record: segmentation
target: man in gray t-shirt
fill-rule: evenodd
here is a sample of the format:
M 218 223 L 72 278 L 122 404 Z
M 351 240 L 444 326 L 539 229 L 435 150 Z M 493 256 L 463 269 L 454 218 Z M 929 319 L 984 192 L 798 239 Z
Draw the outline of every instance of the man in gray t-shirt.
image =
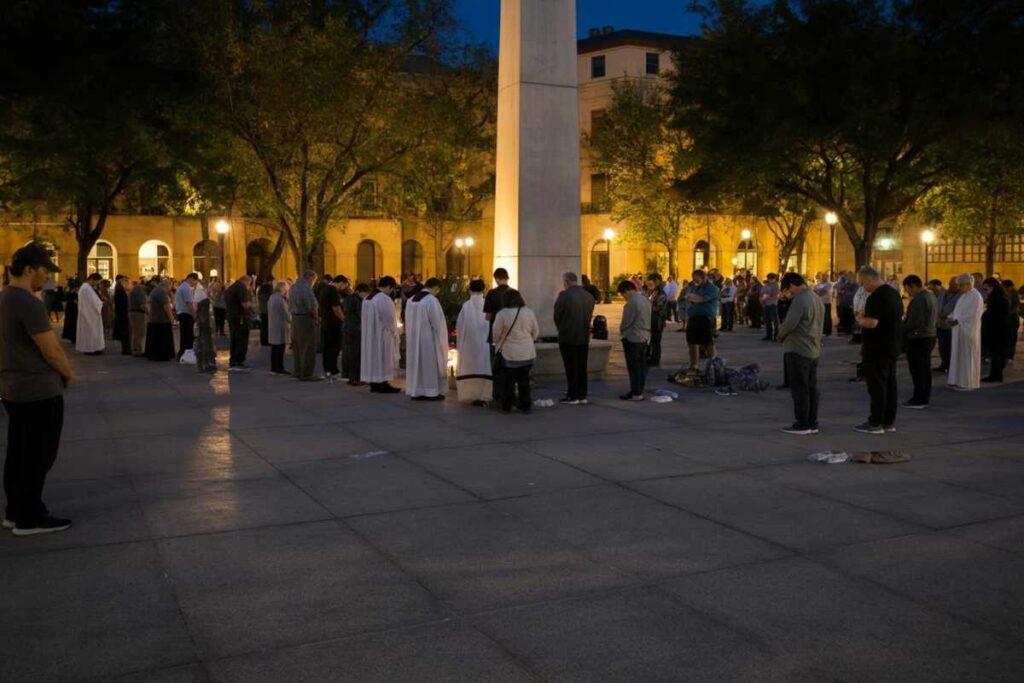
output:
M 780 288 L 778 282 L 778 274 L 770 273 L 761 288 L 760 301 L 762 306 L 765 324 L 765 341 L 776 341 L 779 325 L 779 317 L 778 308 L 780 293 Z
M 60 272 L 42 245 L 33 242 L 15 252 L 10 269 L 10 284 L 0 292 L 0 393 L 8 420 L 8 439 L 4 469 L 4 490 L 7 497 L 3 527 L 13 529 L 14 535 L 23 536 L 66 530 L 71 524 L 70 520 L 53 518 L 41 499 L 46 477 L 56 459 L 63 421 L 63 388 L 74 378 L 67 359 L 50 324 L 44 305 L 34 293 L 39 292 L 51 273 Z

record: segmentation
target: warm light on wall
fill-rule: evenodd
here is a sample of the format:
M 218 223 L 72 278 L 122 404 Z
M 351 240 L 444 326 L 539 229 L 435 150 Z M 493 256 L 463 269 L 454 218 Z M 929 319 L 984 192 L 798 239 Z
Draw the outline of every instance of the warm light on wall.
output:
M 921 239 L 924 244 L 931 244 L 935 239 L 935 232 L 929 229 L 925 229 L 921 234 Z

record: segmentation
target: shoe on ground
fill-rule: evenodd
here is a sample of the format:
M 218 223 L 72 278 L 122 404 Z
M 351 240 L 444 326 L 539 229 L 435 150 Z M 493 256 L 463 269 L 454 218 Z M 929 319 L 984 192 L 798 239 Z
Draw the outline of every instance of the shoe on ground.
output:
M 15 528 L 16 525 L 14 521 L 6 518 L 4 518 L 0 524 L 4 530 L 5 529 L 10 530 Z
M 645 396 L 637 394 L 628 393 L 620 396 L 619 399 L 625 401 L 643 401 Z
M 391 394 L 399 393 L 402 390 L 389 384 L 385 384 L 378 389 L 378 393 Z
M 903 406 L 909 409 L 921 410 L 929 408 L 929 404 L 925 403 L 919 403 L 912 401 L 908 401 Z
M 816 428 L 806 427 L 795 424 L 791 426 L 780 430 L 784 433 L 794 435 L 811 435 L 816 434 L 820 431 Z
M 440 401 L 445 400 L 445 395 L 438 395 L 436 396 L 417 396 L 411 397 L 411 400 L 418 401 Z
M 570 397 L 566 396 L 564 397 L 559 399 L 557 403 L 564 404 L 574 404 L 575 399 L 571 399 Z
M 983 383 L 1000 383 L 1004 380 L 994 378 L 992 377 L 986 377 L 979 380 Z
M 20 537 L 27 536 L 58 532 L 66 530 L 71 527 L 71 520 L 51 517 L 47 517 L 33 522 L 19 522 L 14 526 L 13 534 Z
M 887 425 L 882 427 L 886 433 L 892 433 L 896 432 L 896 427 L 893 425 Z
M 854 431 L 869 434 L 884 434 L 886 431 L 884 427 L 877 425 L 873 425 L 868 422 L 866 422 L 853 427 Z
M 230 366 L 228 369 L 229 372 L 250 372 L 251 368 L 247 366 L 243 365 L 237 365 L 233 366 Z

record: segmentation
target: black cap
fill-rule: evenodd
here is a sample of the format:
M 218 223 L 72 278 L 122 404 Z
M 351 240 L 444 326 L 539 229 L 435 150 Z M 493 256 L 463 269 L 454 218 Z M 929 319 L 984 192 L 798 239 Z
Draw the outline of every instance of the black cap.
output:
M 32 242 L 14 252 L 12 260 L 12 267 L 17 266 L 37 268 L 43 267 L 52 273 L 62 272 L 60 268 L 52 262 L 50 252 L 41 244 L 37 242 Z

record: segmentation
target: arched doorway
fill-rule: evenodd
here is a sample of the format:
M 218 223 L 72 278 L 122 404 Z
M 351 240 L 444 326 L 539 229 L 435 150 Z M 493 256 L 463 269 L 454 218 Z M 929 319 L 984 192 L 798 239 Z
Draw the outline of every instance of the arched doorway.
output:
M 748 269 L 752 272 L 756 272 L 757 266 L 757 258 L 755 246 L 752 239 L 744 239 L 737 246 L 736 260 L 735 264 L 737 268 L 741 268 Z
M 446 253 L 445 264 L 446 262 L 446 275 L 449 277 L 460 277 L 466 274 L 466 254 L 464 250 L 456 247 L 450 247 Z
M 693 270 L 706 269 L 710 262 L 710 253 L 711 251 L 709 242 L 705 240 L 698 240 L 694 246 L 693 259 Z
M 219 267 L 220 259 L 219 247 L 217 243 L 211 240 L 205 240 L 195 244 L 193 250 L 193 261 L 192 270 L 200 274 L 201 278 L 208 279 L 212 271 L 216 271 Z
M 157 240 L 151 240 L 142 244 L 139 250 L 139 263 L 140 277 L 150 278 L 156 275 L 167 276 L 172 275 L 171 254 L 169 246 Z
M 593 284 L 602 292 L 608 293 L 611 281 L 610 266 L 610 244 L 606 239 L 596 241 L 591 250 L 590 259 L 589 275 Z
M 424 270 L 424 250 L 422 244 L 415 240 L 407 240 L 403 243 L 402 250 L 402 275 L 406 276 L 410 274 L 414 275 L 418 277 L 422 277 Z
M 357 251 L 357 270 L 356 279 L 358 283 L 369 283 L 379 278 L 383 273 L 383 254 L 380 245 L 371 240 L 363 240 L 358 244 Z
M 270 241 L 266 238 L 259 238 L 249 242 L 246 248 L 246 274 L 259 276 L 268 266 L 273 247 Z

